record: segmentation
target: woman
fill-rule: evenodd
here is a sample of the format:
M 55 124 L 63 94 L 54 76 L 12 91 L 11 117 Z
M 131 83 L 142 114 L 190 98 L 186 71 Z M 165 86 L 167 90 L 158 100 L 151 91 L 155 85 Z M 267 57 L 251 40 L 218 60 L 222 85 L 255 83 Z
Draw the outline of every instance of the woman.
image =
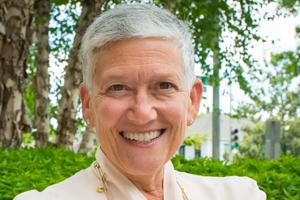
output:
M 139 200 L 153 199 L 178 200 L 186 199 L 221 200 L 260 200 L 265 199 L 265 194 L 258 189 L 255 181 L 244 177 L 229 177 L 223 178 L 196 176 L 175 171 L 170 161 L 183 140 L 186 126 L 191 125 L 198 112 L 202 91 L 202 83 L 194 76 L 194 57 L 191 36 L 186 25 L 170 13 L 154 6 L 139 4 L 119 5 L 111 10 L 104 13 L 95 20 L 87 30 L 83 38 L 80 53 L 83 69 L 84 82 L 80 87 L 83 115 L 89 127 L 94 127 L 101 145 L 96 154 L 96 160 L 91 167 L 81 171 L 62 182 L 51 186 L 41 192 L 30 191 L 17 196 L 16 200 L 31 199 L 77 199 L 92 200 L 96 199 Z

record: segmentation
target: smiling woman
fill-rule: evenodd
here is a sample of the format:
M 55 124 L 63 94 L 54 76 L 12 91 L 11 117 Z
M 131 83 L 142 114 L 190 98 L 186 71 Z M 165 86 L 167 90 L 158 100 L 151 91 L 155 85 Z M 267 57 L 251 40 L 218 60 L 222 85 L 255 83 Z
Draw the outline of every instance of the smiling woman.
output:
M 102 48 L 95 55 L 95 69 L 92 78 L 92 90 L 89 94 L 86 86 L 82 85 L 81 90 L 84 118 L 89 120 L 89 125 L 96 128 L 101 144 L 101 148 L 112 163 L 124 173 L 135 176 L 139 175 L 144 176 L 154 173 L 162 177 L 163 175 L 163 170 L 162 166 L 170 159 L 182 142 L 184 136 L 187 119 L 192 120 L 195 116 L 197 112 L 199 104 L 201 92 L 201 83 L 196 81 L 192 91 L 192 98 L 190 98 L 190 93 L 184 80 L 184 74 L 182 68 L 182 57 L 178 48 L 172 41 L 155 38 L 147 38 L 143 39 L 130 39 L 118 41 Z M 145 177 L 140 181 L 150 182 Z
M 17 196 L 15 200 L 32 199 L 83 199 L 152 200 L 156 199 L 175 200 L 189 199 L 240 200 L 254 199 L 261 200 L 265 199 L 265 194 L 259 190 L 255 182 L 248 178 L 237 177 L 217 178 L 192 175 L 175 171 L 170 161 L 183 140 L 186 127 L 191 124 L 198 112 L 202 91 L 202 84 L 194 75 L 194 58 L 191 36 L 186 25 L 167 11 L 151 5 L 138 4 L 122 5 L 104 13 L 88 28 L 82 41 L 81 54 L 84 81 L 80 88 L 83 114 L 88 126 L 95 129 L 101 145 L 96 154 L 96 160 L 91 167 L 81 171 L 62 182 L 48 187 L 43 192 L 30 191 Z

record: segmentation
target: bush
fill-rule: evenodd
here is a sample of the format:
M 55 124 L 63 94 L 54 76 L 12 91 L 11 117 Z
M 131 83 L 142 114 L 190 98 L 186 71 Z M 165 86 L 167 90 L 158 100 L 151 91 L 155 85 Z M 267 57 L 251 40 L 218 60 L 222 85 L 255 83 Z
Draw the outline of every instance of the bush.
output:
M 32 189 L 36 189 L 40 191 L 50 185 L 61 181 L 70 176 L 81 169 L 88 167 L 94 159 L 83 154 L 76 154 L 69 151 L 59 149 L 49 148 L 44 150 L 38 149 L 0 150 L 0 200 L 8 200 L 20 193 Z
M 11 199 L 19 193 L 32 189 L 42 190 L 47 186 L 63 180 L 81 169 L 88 167 L 94 159 L 83 154 L 78 154 L 59 149 L 49 148 L 44 150 L 38 149 L 2 150 L 0 150 L 0 199 L 6 200 Z M 177 156 L 172 160 L 177 170 L 197 174 L 215 176 L 225 176 L 234 175 L 251 177 L 257 181 L 262 190 L 266 192 L 269 200 L 273 200 L 277 199 L 284 200 L 300 200 L 300 157 L 282 157 L 277 160 L 259 160 L 247 159 L 235 160 L 233 164 L 227 165 L 222 162 L 206 158 L 201 158 L 193 160 L 186 160 L 181 156 Z
M 173 159 L 173 163 L 176 169 L 180 171 L 183 171 L 194 174 L 214 176 L 230 176 L 234 175 L 241 176 L 247 176 L 252 178 L 256 180 L 261 190 L 265 191 L 267 195 L 268 200 L 300 200 L 300 157 L 284 156 L 277 160 L 255 159 L 236 159 L 231 165 L 227 165 L 219 161 L 214 160 L 206 158 L 200 158 L 192 160 L 186 160 L 181 156 L 177 156 Z

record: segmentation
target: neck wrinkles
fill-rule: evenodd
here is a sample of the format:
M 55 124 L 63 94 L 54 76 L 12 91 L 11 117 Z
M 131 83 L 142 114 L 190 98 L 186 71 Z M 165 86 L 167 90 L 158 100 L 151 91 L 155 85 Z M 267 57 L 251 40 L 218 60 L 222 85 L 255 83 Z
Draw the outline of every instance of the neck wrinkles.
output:
M 107 183 L 108 185 L 106 195 L 108 199 L 116 199 L 116 197 L 122 197 L 122 200 L 137 200 L 135 199 L 144 200 L 158 200 L 167 199 L 178 200 L 182 200 L 182 195 L 180 189 L 177 185 L 175 172 L 172 165 L 170 161 L 166 164 L 160 172 L 156 173 L 157 177 L 153 176 L 145 177 L 129 177 L 124 174 L 113 165 L 107 158 L 100 148 L 98 148 L 96 154 L 97 162 L 102 166 L 103 172 L 107 174 Z

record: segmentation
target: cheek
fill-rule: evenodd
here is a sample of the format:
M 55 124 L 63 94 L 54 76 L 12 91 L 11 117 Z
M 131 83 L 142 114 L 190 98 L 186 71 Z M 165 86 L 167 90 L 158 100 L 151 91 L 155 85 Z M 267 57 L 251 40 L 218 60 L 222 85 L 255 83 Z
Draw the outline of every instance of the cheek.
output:
M 181 98 L 177 101 L 172 101 L 168 103 L 165 107 L 165 117 L 168 121 L 170 123 L 171 127 L 170 141 L 172 141 L 173 150 L 178 148 L 182 142 L 183 139 L 185 135 L 188 113 L 188 103 L 185 98 Z
M 117 101 L 112 99 L 104 98 L 99 98 L 94 103 L 94 112 L 96 128 L 96 133 L 98 134 L 98 138 L 103 149 L 106 153 L 113 152 L 114 152 L 117 141 L 116 127 L 123 113 L 125 112 L 126 108 L 126 103 L 125 103 L 121 101 Z
M 179 98 L 172 101 L 167 102 L 164 104 L 163 111 L 165 118 L 166 118 L 173 124 L 178 125 L 183 122 L 183 123 L 186 122 L 187 118 L 188 108 L 186 99 L 182 98 Z
M 125 102 L 115 100 L 111 99 L 105 99 L 95 102 L 95 110 L 94 110 L 96 118 L 96 124 L 101 123 L 101 126 L 105 126 L 106 127 L 114 125 L 118 122 L 121 117 L 126 110 L 127 106 Z

